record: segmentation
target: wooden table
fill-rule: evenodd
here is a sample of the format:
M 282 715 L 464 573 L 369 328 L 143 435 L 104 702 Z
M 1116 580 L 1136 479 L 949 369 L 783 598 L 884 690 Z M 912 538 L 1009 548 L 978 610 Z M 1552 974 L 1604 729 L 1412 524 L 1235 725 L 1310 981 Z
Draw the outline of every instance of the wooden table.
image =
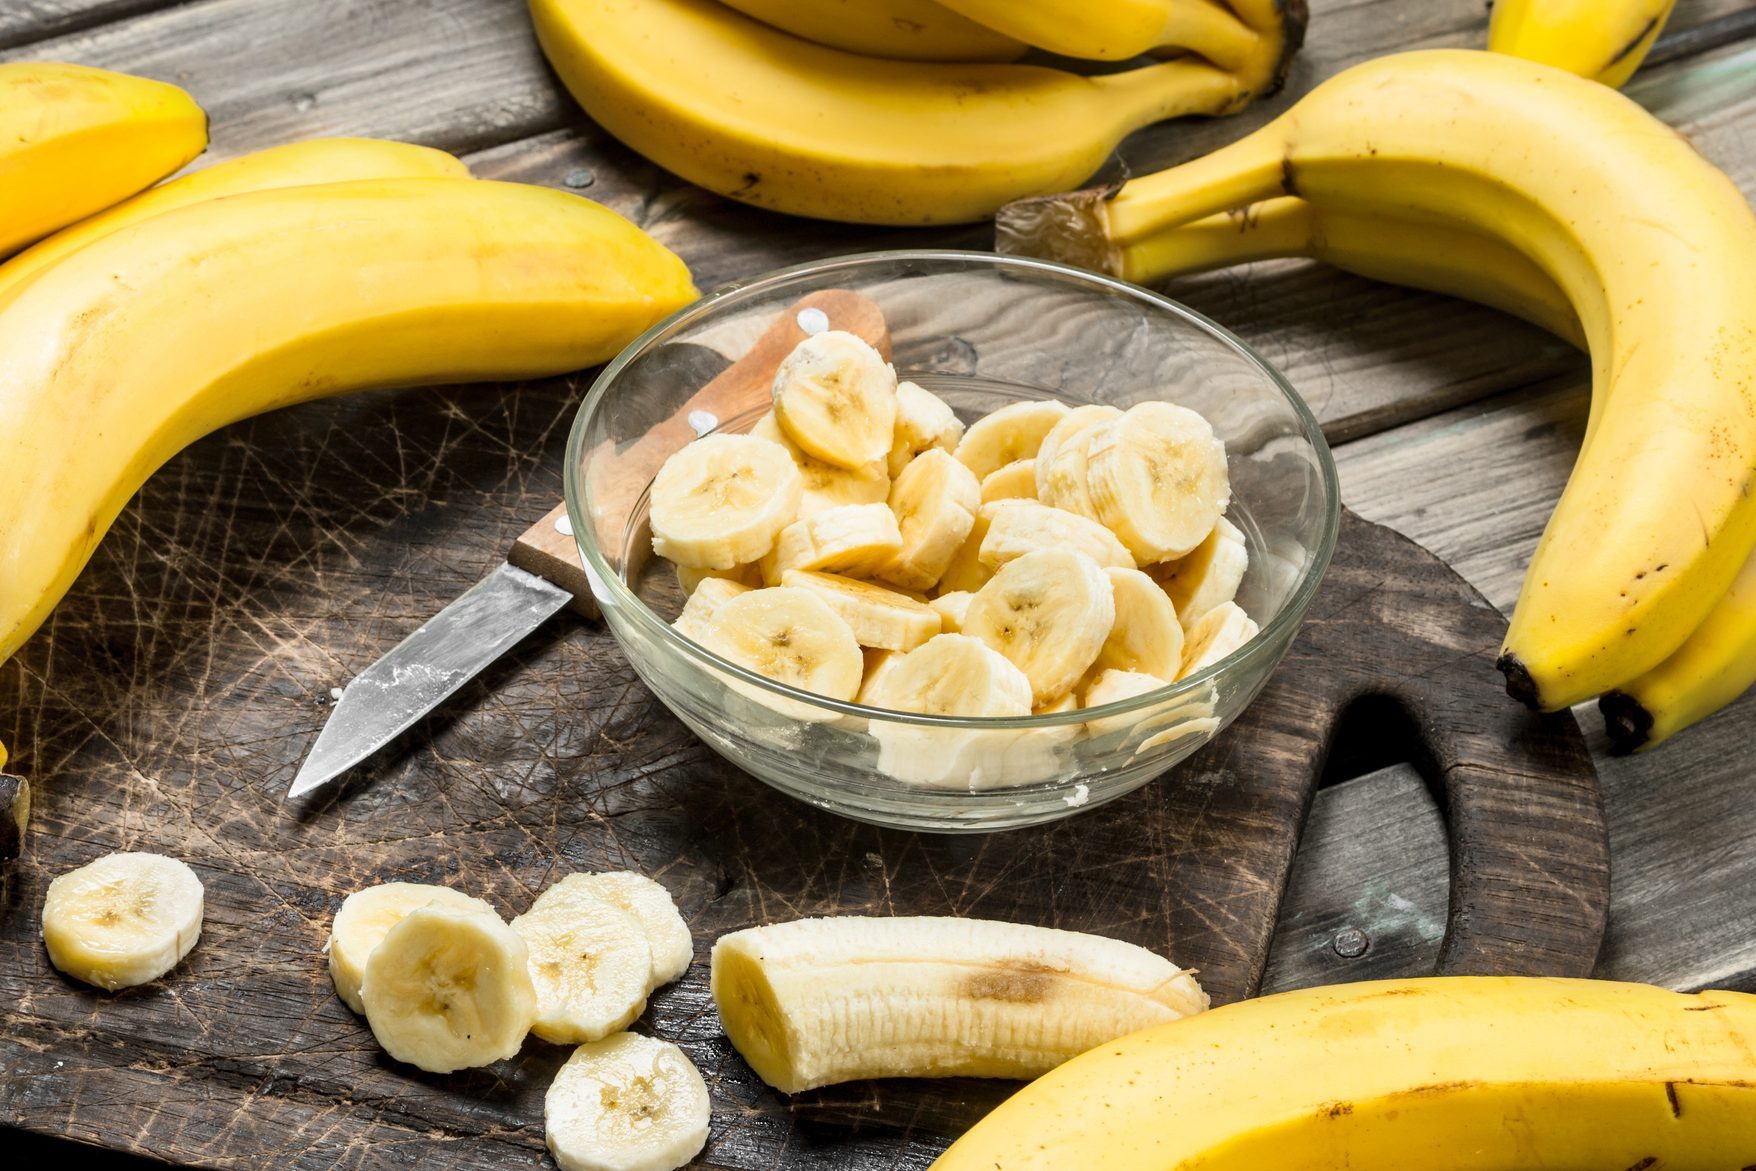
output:
M 0 6 L 0 58 L 79 61 L 176 81 L 190 89 L 213 116 L 212 161 L 283 141 L 332 133 L 398 137 L 462 154 L 478 175 L 580 189 L 631 217 L 686 257 L 703 288 L 784 263 L 874 247 L 987 245 L 984 228 L 892 232 L 794 221 L 736 206 L 677 182 L 606 138 L 566 98 L 537 51 L 519 0 L 14 0 Z M 1509 609 L 1525 562 L 1569 468 L 1584 424 L 1589 374 L 1583 357 L 1534 329 L 1475 306 L 1378 285 L 1304 263 L 1274 263 L 1174 283 L 1167 290 L 1236 330 L 1283 370 L 1314 406 L 1336 447 L 1346 502 L 1366 517 L 1392 525 L 1445 557 L 1502 609 Z M 1616 871 L 1611 925 L 1599 975 L 1689 988 L 1756 988 L 1756 736 L 1749 697 L 1656 753 L 1610 759 L 1594 708 L 1579 709 L 1601 772 Z M 1431 968 L 1444 923 L 1447 875 L 1439 813 L 1413 770 L 1399 765 L 1336 783 L 1320 792 L 1279 927 L 1267 987 L 1417 973 Z M 474 464 L 462 481 L 373 452 L 391 489 L 365 500 L 353 485 L 304 506 L 359 510 L 387 533 L 419 510 L 460 506 L 443 492 L 473 492 L 484 515 L 478 556 L 467 563 L 428 566 L 441 597 L 473 581 L 559 492 L 559 440 L 573 404 L 563 383 L 509 391 L 458 433 Z M 1756 196 L 1756 12 L 1746 0 L 1681 0 L 1669 30 L 1629 93 L 1684 131 L 1746 190 Z M 1481 45 L 1486 32 L 1482 0 L 1314 0 L 1311 33 L 1284 95 L 1228 120 L 1159 126 L 1130 139 L 1122 153 L 1136 172 L 1173 164 L 1236 137 L 1342 66 L 1398 48 Z M 332 426 L 348 404 L 317 403 L 211 437 L 174 461 L 125 513 L 112 538 L 164 551 L 134 561 L 142 577 L 162 573 L 217 501 L 244 513 L 274 489 L 256 481 L 246 447 L 289 429 Z M 44 711 L 24 656 L 0 669 L 0 738 L 28 743 Z M 314 702 L 349 676 L 345 628 L 280 682 L 289 701 Z M 426 604 L 389 593 L 357 622 L 413 628 Z M 247 775 L 248 745 L 217 727 L 206 740 L 217 762 Z M 92 726 L 124 768 L 142 728 Z M 120 618 L 112 631 L 119 661 L 152 632 Z M 535 416 L 545 443 L 499 452 Z M 60 1147 L 2 1134 L 7 1150 L 50 1156 Z M 175 711 L 143 701 L 138 721 L 176 720 Z M 0 1067 L 0 1102 L 17 1101 L 8 1071 Z M 312 567 L 346 558 L 345 548 L 315 552 Z M 230 604 L 188 589 L 188 605 Z

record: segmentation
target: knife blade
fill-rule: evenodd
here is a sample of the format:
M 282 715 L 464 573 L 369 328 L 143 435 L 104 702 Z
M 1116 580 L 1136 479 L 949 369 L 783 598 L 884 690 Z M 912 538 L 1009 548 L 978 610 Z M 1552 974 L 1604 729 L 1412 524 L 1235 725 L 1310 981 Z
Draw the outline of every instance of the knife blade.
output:
M 597 617 L 593 586 L 579 556 L 565 504 L 558 505 L 517 539 L 504 562 L 349 682 L 299 768 L 286 796 L 289 800 L 314 792 L 379 751 L 560 610 L 570 607 L 591 618 Z M 823 290 L 801 299 L 778 316 L 746 351 L 666 419 L 618 452 L 600 448 L 594 458 L 598 526 L 607 543 L 666 457 L 695 437 L 761 405 L 769 397 L 774 371 L 801 339 L 829 327 L 856 333 L 889 358 L 889 335 L 878 307 L 864 295 L 845 290 Z

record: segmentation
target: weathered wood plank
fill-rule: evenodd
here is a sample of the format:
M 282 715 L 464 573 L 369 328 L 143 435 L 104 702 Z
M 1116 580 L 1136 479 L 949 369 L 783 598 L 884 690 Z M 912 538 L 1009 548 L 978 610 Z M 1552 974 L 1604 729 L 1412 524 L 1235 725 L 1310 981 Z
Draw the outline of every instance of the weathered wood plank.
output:
M 178 3 L 183 0 L 9 0 L 0 10 L 0 50 L 124 19 Z

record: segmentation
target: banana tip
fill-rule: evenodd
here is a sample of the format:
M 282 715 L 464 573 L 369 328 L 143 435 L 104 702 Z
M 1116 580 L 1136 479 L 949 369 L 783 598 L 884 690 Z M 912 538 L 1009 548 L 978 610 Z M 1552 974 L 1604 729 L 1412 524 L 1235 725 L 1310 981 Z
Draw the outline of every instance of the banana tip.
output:
M 1540 696 L 1538 686 L 1528 669 L 1513 652 L 1502 652 L 1496 663 L 1496 667 L 1504 675 L 1506 692 L 1510 697 L 1531 708 L 1540 710 Z
M 1654 721 L 1652 715 L 1633 695 L 1615 689 L 1599 698 L 1599 707 L 1611 745 L 1612 753 L 1616 755 L 1628 755 L 1646 746 L 1650 738 Z

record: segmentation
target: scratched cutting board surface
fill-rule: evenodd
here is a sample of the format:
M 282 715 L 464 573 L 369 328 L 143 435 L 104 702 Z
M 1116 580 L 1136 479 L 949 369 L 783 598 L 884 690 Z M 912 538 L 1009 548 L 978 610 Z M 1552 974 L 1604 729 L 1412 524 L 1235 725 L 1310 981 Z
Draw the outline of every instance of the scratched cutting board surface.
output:
M 350 890 L 388 879 L 454 883 L 515 915 L 547 884 L 569 871 L 630 867 L 654 875 L 674 893 L 697 938 L 697 962 L 681 983 L 657 993 L 639 1027 L 680 1042 L 708 1077 L 716 1112 L 704 1167 L 920 1167 L 1012 1087 L 976 1081 L 861 1083 L 785 1099 L 758 1083 L 722 1036 L 707 990 L 707 948 L 726 929 L 816 913 L 941 913 L 1019 919 L 1129 938 L 1195 968 L 1218 1003 L 1250 995 L 1259 978 L 1302 820 L 1338 720 L 1344 755 L 1416 760 L 1447 797 L 1453 829 L 1453 914 L 1442 969 L 1588 973 L 1601 938 L 1608 874 L 1595 778 L 1570 717 L 1538 721 L 1498 695 L 1491 663 L 1502 622 L 1459 577 L 1407 540 L 1347 515 L 1338 556 L 1298 644 L 1263 696 L 1226 735 L 1167 779 L 1052 827 L 987 836 L 939 837 L 879 831 L 814 811 L 720 762 L 648 695 L 603 627 L 563 614 L 333 795 L 305 808 L 281 798 L 337 687 L 478 577 L 556 494 L 561 442 L 577 387 L 557 382 L 373 396 L 285 412 L 214 435 L 149 483 L 51 622 L 0 679 L 1 737 L 23 750 L 13 766 L 40 780 L 28 860 L 6 885 L 0 995 L 12 1006 L 0 1053 L 14 1115 L 25 1127 L 202 1166 L 494 1167 L 542 1160 L 541 1095 L 567 1050 L 531 1040 L 517 1060 L 442 1078 L 392 1064 L 330 989 L 321 952 L 332 911 Z M 57 975 L 40 946 L 38 909 L 49 877 L 113 849 L 157 849 L 189 860 L 207 884 L 207 924 L 200 946 L 167 980 L 107 997 Z

